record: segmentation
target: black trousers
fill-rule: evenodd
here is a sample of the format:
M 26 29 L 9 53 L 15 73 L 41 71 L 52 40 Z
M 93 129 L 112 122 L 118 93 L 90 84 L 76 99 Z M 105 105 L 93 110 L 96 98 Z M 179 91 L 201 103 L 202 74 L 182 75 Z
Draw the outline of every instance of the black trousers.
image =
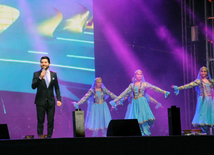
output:
M 54 119 L 55 109 L 55 105 L 51 105 L 51 107 L 48 102 L 48 100 L 44 106 L 40 105 L 36 105 L 37 111 L 37 131 L 38 135 L 43 135 L 44 124 L 45 120 L 45 113 L 47 113 L 47 122 L 48 120 L 47 127 L 47 136 L 50 137 L 52 136 L 54 124 Z

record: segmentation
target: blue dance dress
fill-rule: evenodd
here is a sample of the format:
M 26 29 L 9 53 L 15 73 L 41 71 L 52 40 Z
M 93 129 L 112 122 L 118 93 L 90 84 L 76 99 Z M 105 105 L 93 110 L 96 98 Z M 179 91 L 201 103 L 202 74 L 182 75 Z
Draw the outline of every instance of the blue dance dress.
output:
M 88 105 L 86 117 L 85 122 L 85 128 L 89 128 L 87 129 L 92 130 L 106 129 L 111 119 L 111 116 L 109 108 L 105 100 L 106 99 L 105 95 L 112 97 L 110 98 L 114 99 L 118 96 L 115 95 L 106 88 L 102 88 L 101 91 L 95 91 L 95 90 L 91 88 L 77 104 L 79 105 L 83 103 L 87 100 L 88 100 Z
M 196 80 L 183 86 L 178 87 L 177 89 L 179 90 L 186 89 L 194 87 L 198 87 L 199 88 L 197 102 L 195 113 L 192 123 L 193 126 L 202 126 L 200 127 L 207 126 L 211 126 L 211 128 L 214 124 L 214 102 L 212 94 L 213 94 L 212 89 L 213 81 L 211 78 L 210 82 L 212 83 L 205 83 L 199 79 Z
M 155 120 L 155 118 L 150 108 L 149 104 L 147 100 L 143 95 L 142 97 L 136 98 L 138 99 L 133 99 L 131 104 L 130 105 L 129 115 L 127 112 L 126 117 L 126 119 L 137 119 L 139 124 L 141 124 L 145 122 L 149 122 L 147 123 L 151 125 Z M 135 87 L 134 88 L 135 93 L 137 96 L 138 92 L 139 86 L 137 86 Z
M 155 106 L 156 109 L 162 106 L 161 103 L 157 102 L 155 99 L 150 96 L 149 97 L 149 102 L 147 98 L 147 100 L 149 104 L 151 102 L 156 104 L 156 108 Z M 129 118 L 130 116 L 132 105 L 130 102 L 127 106 L 127 110 L 125 115 L 125 119 L 131 119 Z M 135 90 L 135 94 L 139 93 L 138 92 L 138 87 L 136 87 Z
M 150 124 L 151 126 L 155 120 L 155 118 L 151 110 L 149 105 L 148 100 L 144 95 L 145 95 L 146 88 L 151 89 L 157 92 L 164 93 L 166 96 L 170 94 L 168 92 L 161 89 L 146 82 L 142 82 L 140 86 L 137 86 L 133 87 L 134 83 L 131 83 L 128 88 L 117 97 L 117 98 L 110 102 L 113 105 L 118 101 L 122 99 L 131 93 L 132 97 L 131 98 L 131 103 L 128 108 L 126 114 L 125 118 L 128 119 L 137 119 L 141 130 L 142 135 L 149 135 L 151 134 L 149 128 Z
M 109 109 L 109 108 L 106 102 L 101 103 L 103 104 L 94 103 L 88 104 L 88 108 L 86 116 L 85 127 L 91 130 L 94 130 L 103 129 L 107 128 L 110 121 L 112 119 L 111 116 Z M 100 101 L 101 99 L 101 91 L 96 91 L 97 95 L 99 98 Z

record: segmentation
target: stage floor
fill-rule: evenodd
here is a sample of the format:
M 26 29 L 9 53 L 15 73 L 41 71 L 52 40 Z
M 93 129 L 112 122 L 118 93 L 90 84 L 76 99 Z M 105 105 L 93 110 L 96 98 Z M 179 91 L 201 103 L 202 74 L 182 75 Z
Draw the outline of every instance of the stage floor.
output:
M 41 139 L 32 139 L 10 140 L 0 140 L 0 149 L 2 155 L 9 154 L 28 154 L 32 155 L 51 154 L 59 154 L 63 155 L 68 154 L 78 155 L 87 154 L 99 154 L 103 155 L 116 154 L 133 154 L 131 155 L 140 154 L 152 155 L 155 154 L 180 154 L 184 155 L 199 154 L 209 154 L 213 153 L 214 140 L 214 136 L 153 136 L 148 137 L 116 137 L 82 138 L 63 138 Z

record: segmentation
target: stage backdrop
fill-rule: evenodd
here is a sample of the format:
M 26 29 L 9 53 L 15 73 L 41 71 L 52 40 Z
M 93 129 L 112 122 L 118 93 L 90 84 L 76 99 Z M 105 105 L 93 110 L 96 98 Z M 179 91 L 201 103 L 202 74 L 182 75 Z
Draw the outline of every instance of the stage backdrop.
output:
M 117 95 L 118 95 L 128 87 L 136 69 L 142 69 L 146 81 L 165 90 L 170 91 L 171 94 L 169 99 L 165 99 L 163 94 L 148 90 L 150 96 L 152 97 L 162 104 L 163 108 L 155 109 L 155 104 L 150 103 L 150 106 L 156 119 L 154 126 L 150 128 L 153 136 L 163 136 L 168 135 L 168 114 L 167 109 L 174 105 L 180 108 L 181 118 L 181 125 L 182 129 L 194 128 L 191 124 L 194 115 L 196 102 L 189 112 L 190 114 L 190 120 L 185 116 L 184 91 L 180 91 L 180 95 L 176 96 L 171 86 L 176 85 L 180 86 L 184 84 L 183 79 L 183 68 L 184 62 L 183 60 L 185 53 L 190 61 L 189 51 L 182 51 L 181 6 L 180 1 L 172 1 L 156 0 L 152 1 L 140 0 L 125 1 L 113 0 L 104 1 L 94 0 L 95 36 L 96 76 L 101 76 L 106 87 L 108 88 Z M 126 100 L 123 106 L 118 107 L 118 111 L 112 111 L 112 119 L 124 119 L 128 101 Z M 205 65 L 205 53 L 201 52 L 199 57 L 197 57 L 197 67 L 196 71 L 197 73 L 201 65 Z M 204 38 L 194 44 L 200 45 L 203 45 Z M 188 68 L 188 73 L 195 68 Z M 188 80 L 190 80 L 191 81 L 195 80 L 196 77 Z M 198 19 L 203 21 L 203 17 Z

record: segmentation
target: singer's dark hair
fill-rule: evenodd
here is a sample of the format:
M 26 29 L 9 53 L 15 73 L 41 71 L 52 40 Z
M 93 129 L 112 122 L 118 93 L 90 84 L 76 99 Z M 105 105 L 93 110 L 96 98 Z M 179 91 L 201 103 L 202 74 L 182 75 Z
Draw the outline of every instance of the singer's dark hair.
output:
M 41 56 L 40 63 L 42 59 L 47 59 L 50 64 L 50 58 L 47 56 L 43 56 L 42 58 Z

